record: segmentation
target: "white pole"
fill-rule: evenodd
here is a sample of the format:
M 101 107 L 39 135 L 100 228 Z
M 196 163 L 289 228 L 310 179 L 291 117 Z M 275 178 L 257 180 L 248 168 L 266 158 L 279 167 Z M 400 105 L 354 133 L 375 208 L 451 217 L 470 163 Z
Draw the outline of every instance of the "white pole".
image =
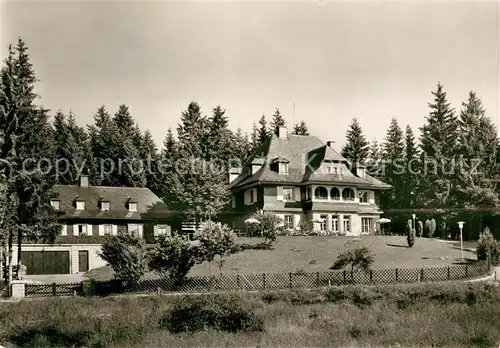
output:
M 461 257 L 462 261 L 464 260 L 463 249 L 463 242 L 462 231 L 463 229 L 461 225 L 460 228 L 460 235 L 461 251 Z

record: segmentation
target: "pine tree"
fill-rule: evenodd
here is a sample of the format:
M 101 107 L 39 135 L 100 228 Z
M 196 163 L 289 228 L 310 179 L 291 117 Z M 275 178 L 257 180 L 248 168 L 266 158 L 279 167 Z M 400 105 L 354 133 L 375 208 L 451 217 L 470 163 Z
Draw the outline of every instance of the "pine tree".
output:
M 265 115 L 262 115 L 258 122 L 259 123 L 258 136 L 258 144 L 257 148 L 259 147 L 269 138 L 270 134 L 268 130 L 267 123 L 267 121 Z
M 260 144 L 259 139 L 259 130 L 257 127 L 256 123 L 254 122 L 252 126 L 252 132 L 250 138 L 251 150 L 250 152 L 252 153 L 257 149 Z
M 369 144 L 356 117 L 354 118 L 349 126 L 349 128 L 346 135 L 347 141 L 341 152 L 342 156 L 352 163 L 350 165 L 363 164 L 368 156 L 368 152 Z
M 455 166 L 453 160 L 457 151 L 457 121 L 453 110 L 447 100 L 446 92 L 444 92 L 442 84 L 438 83 L 436 92 L 431 92 L 434 97 L 434 102 L 428 104 L 431 111 L 424 125 L 421 129 L 421 145 L 423 161 L 426 171 L 420 176 L 422 183 L 420 186 L 424 206 L 433 206 L 437 208 L 449 208 L 454 206 L 453 200 L 455 187 L 456 170 L 449 170 Z
M 242 131 L 239 127 L 233 135 L 232 147 L 233 149 L 232 156 L 231 161 L 232 159 L 231 167 L 241 167 L 242 164 L 251 153 L 252 148 L 251 144 L 248 139 L 248 135 L 242 132 Z
M 21 248 L 22 242 L 27 240 L 53 242 L 61 228 L 57 221 L 57 217 L 50 204 L 53 193 L 54 178 L 52 165 L 41 159 L 52 157 L 53 146 L 50 140 L 54 133 L 52 128 L 48 121 L 48 111 L 35 105 L 35 100 L 38 96 L 34 92 L 36 81 L 35 73 L 29 58 L 28 49 L 24 42 L 19 38 L 16 48 L 9 46 L 9 52 L 1 71 L 0 100 L 0 137 L 1 141 L 0 156 L 3 160 L 0 164 L 0 174 L 2 178 L 3 194 L 9 203 L 8 208 L 3 210 L 0 218 L 3 241 L 7 240 L 8 250 L 9 282 L 12 281 L 12 256 L 13 244 L 17 239 L 18 249 L 18 268 L 21 261 Z
M 274 134 L 279 135 L 279 128 L 285 126 L 286 123 L 279 109 L 277 108 L 276 108 L 273 114 L 269 132 L 270 133 Z
M 146 187 L 150 189 L 154 193 L 158 195 L 162 193 L 163 178 L 161 174 L 159 166 L 160 164 L 160 154 L 159 154 L 151 133 L 149 130 L 146 130 L 141 138 L 142 138 L 142 143 L 140 151 L 140 155 L 144 162 L 146 183 Z
M 225 168 L 232 155 L 234 146 L 233 141 L 233 135 L 231 131 L 228 127 L 228 119 L 225 114 L 225 110 L 219 105 L 212 110 L 212 116 L 208 120 L 209 130 L 207 134 L 207 138 L 204 142 L 206 146 L 204 150 L 206 159 L 212 161 L 217 161 L 226 164 Z
M 308 128 L 306 124 L 302 119 L 302 121 L 294 126 L 292 134 L 298 135 L 302 135 L 306 136 L 310 134 L 309 133 Z
M 368 153 L 367 162 L 367 170 L 369 175 L 379 178 L 383 176 L 381 162 L 382 160 L 382 156 L 379 144 L 375 138 L 370 145 Z
M 421 169 L 419 161 L 419 155 L 417 146 L 415 141 L 415 137 L 412 128 L 407 124 L 405 131 L 405 172 L 403 178 L 404 183 L 402 196 L 407 199 L 405 200 L 403 207 L 414 207 L 419 200 L 418 192 L 420 191 L 418 188 L 418 174 Z
M 177 128 L 177 134 L 179 143 L 179 151 L 182 151 L 183 157 L 202 158 L 206 158 L 207 154 L 206 151 L 207 125 L 208 121 L 206 117 L 202 115 L 201 109 L 198 103 L 194 102 L 191 102 L 186 110 L 181 114 L 181 122 Z
M 403 197 L 403 176 L 405 172 L 404 145 L 403 132 L 398 123 L 397 119 L 393 118 L 390 123 L 383 146 L 382 156 L 384 168 L 384 180 L 394 187 L 391 191 L 384 192 L 385 204 L 391 208 L 402 208 L 405 197 Z
M 118 110 L 114 115 L 113 120 L 118 128 L 118 129 L 123 136 L 131 137 L 134 133 L 135 126 L 135 122 L 131 115 L 128 105 L 121 104 L 123 105 L 119 105 Z

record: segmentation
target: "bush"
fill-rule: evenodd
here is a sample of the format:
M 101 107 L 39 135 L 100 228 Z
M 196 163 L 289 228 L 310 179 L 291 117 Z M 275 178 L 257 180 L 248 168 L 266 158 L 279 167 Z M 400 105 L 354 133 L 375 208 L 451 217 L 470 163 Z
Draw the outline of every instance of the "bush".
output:
M 154 248 L 150 251 L 148 256 L 150 269 L 169 277 L 174 280 L 175 284 L 180 284 L 184 279 L 195 264 L 202 261 L 200 255 L 198 247 L 190 245 L 192 244 L 180 236 L 176 236 L 171 238 L 164 236 L 158 237 Z
M 415 237 L 416 233 L 415 229 L 411 229 L 408 234 L 407 238 L 408 246 L 411 248 L 415 243 Z
M 430 220 L 428 219 L 426 219 L 425 223 L 424 232 L 424 236 L 426 237 L 430 237 L 431 233 L 430 234 L 431 229 L 431 225 L 432 225 Z
M 422 221 L 418 221 L 417 228 L 417 237 L 421 237 L 423 236 L 423 232 L 424 228 L 423 223 Z
M 98 254 L 105 261 L 111 266 L 115 273 L 115 278 L 123 281 L 132 282 L 138 281 L 148 269 L 147 262 L 147 257 L 145 244 L 142 238 L 129 235 L 119 235 L 106 238 Z
M 259 236 L 264 237 L 264 243 L 271 245 L 276 239 L 278 234 L 283 230 L 283 220 L 277 215 L 273 213 L 269 212 L 264 212 L 262 213 L 256 213 L 250 217 L 251 222 L 247 223 L 249 226 L 249 230 L 252 236 Z
M 431 223 L 430 225 L 429 236 L 427 237 L 431 238 L 433 237 L 435 232 L 436 232 L 436 222 L 434 218 L 430 221 Z
M 345 251 L 339 255 L 334 263 L 330 268 L 334 270 L 342 269 L 350 265 L 351 267 L 351 273 L 355 269 L 361 269 L 367 272 L 374 261 L 373 255 L 367 247 L 359 247 L 352 250 Z
M 491 264 L 496 266 L 500 264 L 500 245 L 494 237 L 491 232 L 488 226 L 480 235 L 478 240 L 478 244 L 476 249 L 478 260 L 488 260 L 490 257 Z
M 172 309 L 166 313 L 160 321 L 160 326 L 166 329 L 172 333 L 191 332 L 199 331 L 210 328 L 217 330 L 230 332 L 247 331 L 263 331 L 264 327 L 264 323 L 262 319 L 256 316 L 252 308 L 244 304 L 240 298 L 228 296 L 187 296 L 181 298 L 175 302 Z

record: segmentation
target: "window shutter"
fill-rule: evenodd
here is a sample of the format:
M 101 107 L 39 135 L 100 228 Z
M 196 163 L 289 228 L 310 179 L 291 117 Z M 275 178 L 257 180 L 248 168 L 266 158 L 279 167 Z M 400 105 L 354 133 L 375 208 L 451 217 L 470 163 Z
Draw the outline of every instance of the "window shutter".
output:
M 300 187 L 294 187 L 293 190 L 293 200 L 295 201 L 299 201 L 301 200 L 301 196 Z
M 375 204 L 375 193 L 374 191 L 370 191 L 369 190 L 368 195 L 369 204 Z
M 143 237 L 143 225 L 141 224 L 136 225 L 138 226 L 138 233 L 139 237 Z
M 279 201 L 283 201 L 283 187 L 281 186 L 277 186 L 277 200 Z
M 67 236 L 67 226 L 68 225 L 64 224 L 62 226 L 61 232 L 61 236 Z
M 73 227 L 73 235 L 75 236 L 79 236 L 78 225 L 79 224 L 74 224 Z
M 253 197 L 254 199 L 252 203 L 256 202 L 258 201 L 257 194 L 257 188 L 254 188 L 253 191 Z
M 168 225 L 166 227 L 166 235 L 169 237 L 171 237 L 171 227 L 172 226 Z
M 231 200 L 231 207 L 234 208 L 235 208 L 236 204 L 235 195 L 232 195 Z
M 158 232 L 158 225 L 154 225 L 154 235 L 155 237 L 159 235 Z
M 112 235 L 116 236 L 118 234 L 117 231 L 117 225 L 112 225 Z
M 98 229 L 99 236 L 103 236 L 105 235 L 104 226 L 105 225 L 100 225 L 99 224 Z
M 93 235 L 93 229 L 92 231 L 93 225 L 89 224 L 87 224 L 87 229 L 86 233 L 87 231 L 86 235 L 91 236 Z
M 249 197 L 250 199 L 250 194 L 249 190 L 247 190 L 244 192 L 245 198 L 245 205 L 249 205 L 250 204 L 249 200 L 250 202 Z

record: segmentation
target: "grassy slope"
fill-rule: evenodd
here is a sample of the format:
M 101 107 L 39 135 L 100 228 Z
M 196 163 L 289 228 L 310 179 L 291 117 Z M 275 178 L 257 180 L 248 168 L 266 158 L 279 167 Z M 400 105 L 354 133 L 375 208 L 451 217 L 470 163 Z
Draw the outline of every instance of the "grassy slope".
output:
M 467 285 L 463 284 L 412 286 L 412 290 L 402 286 L 384 288 L 384 295 L 378 299 L 372 297 L 376 288 L 355 288 L 340 291 L 349 295 L 350 300 L 328 300 L 324 292 L 285 292 L 272 303 L 263 302 L 261 295 L 242 295 L 242 299 L 252 305 L 256 312 L 265 322 L 265 332 L 228 334 L 224 332 L 208 331 L 191 334 L 173 335 L 158 327 L 159 317 L 169 309 L 174 298 L 154 296 L 144 297 L 53 299 L 4 304 L 0 305 L 0 340 L 9 338 L 9 333 L 17 333 L 24 342 L 25 347 L 52 347 L 77 346 L 121 348 L 172 347 L 358 347 L 497 347 L 500 339 L 500 287 L 485 288 L 481 285 Z M 371 303 L 362 304 L 351 294 L 357 294 L 364 299 L 372 298 Z M 412 291 L 425 294 L 418 300 L 411 302 Z M 472 296 L 476 301 L 468 303 Z M 312 299 L 318 303 L 309 304 Z
M 284 272 L 294 272 L 300 270 L 307 272 L 327 271 L 339 253 L 345 249 L 345 243 L 353 239 L 348 237 L 282 237 L 278 238 L 273 250 L 247 250 L 228 257 L 223 269 L 224 274 L 236 274 Z M 374 268 L 407 268 L 448 266 L 454 262 L 460 257 L 459 243 L 447 243 L 434 239 L 418 238 L 413 248 L 408 248 L 406 238 L 395 236 L 386 237 L 374 236 L 364 236 L 358 243 L 369 247 L 375 255 Z M 218 274 L 218 267 L 213 264 L 205 263 L 195 266 L 190 272 L 189 276 L 198 276 Z M 98 280 L 110 279 L 114 273 L 109 266 L 88 271 L 87 276 Z M 475 253 L 468 251 L 464 251 L 464 257 L 476 259 Z M 248 242 L 248 239 L 240 238 L 238 242 Z M 155 274 L 147 274 L 145 278 L 155 277 Z M 251 242 L 255 243 L 259 240 L 254 238 Z M 441 261 L 441 257 L 449 258 Z

